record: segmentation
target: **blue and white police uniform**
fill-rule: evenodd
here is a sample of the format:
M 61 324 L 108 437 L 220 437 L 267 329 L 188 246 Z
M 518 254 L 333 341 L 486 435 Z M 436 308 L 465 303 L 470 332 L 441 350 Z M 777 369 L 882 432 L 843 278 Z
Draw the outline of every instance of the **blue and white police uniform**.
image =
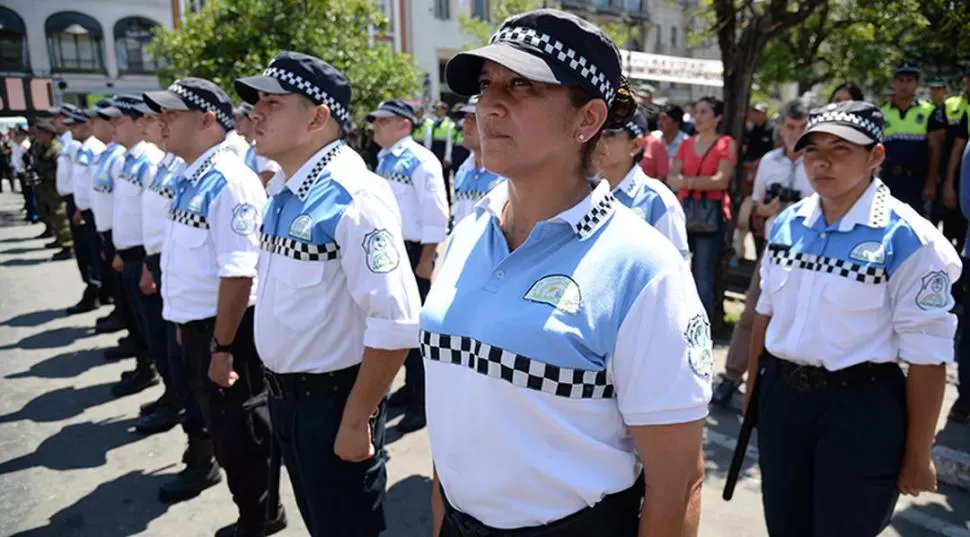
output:
M 274 175 L 282 169 L 280 167 L 275 161 L 259 155 L 255 151 L 255 147 L 251 145 L 248 149 L 245 155 L 245 163 L 250 169 L 259 175 L 265 173 L 269 173 Z
M 57 192 L 63 197 L 72 196 L 73 190 L 71 185 L 73 174 L 73 162 L 76 154 L 81 144 L 73 138 L 71 130 L 67 130 L 58 136 L 61 144 L 61 150 L 57 159 L 57 165 L 56 180 L 55 184 Z M 69 118 L 71 113 L 80 112 L 77 108 L 72 105 L 65 104 L 58 110 L 58 114 Z M 68 212 L 69 220 L 72 212 Z
M 113 142 L 106 145 L 105 151 L 101 154 L 92 178 L 91 209 L 94 214 L 97 231 L 103 235 L 110 232 L 113 226 L 114 203 L 113 197 L 115 169 L 121 166 L 125 150 L 123 146 Z
M 935 227 L 905 203 L 893 197 L 882 180 L 875 178 L 843 218 L 827 223 L 818 193 L 808 196 L 779 214 L 772 225 L 761 269 L 761 295 L 756 306 L 758 314 L 769 317 L 761 366 L 758 433 L 764 504 L 769 534 L 782 536 L 841 535 L 876 535 L 888 525 L 898 494 L 896 482 L 906 442 L 906 382 L 897 364 L 944 364 L 952 361 L 956 319 L 951 313 L 950 283 L 960 276 L 961 261 L 950 244 Z M 851 129 L 861 145 L 878 142 L 882 136 L 882 115 L 873 105 L 851 101 L 813 111 L 798 150 L 812 132 L 827 132 L 842 137 Z
M 499 184 L 505 181 L 504 178 L 478 165 L 476 155 L 472 152 L 470 156 L 465 160 L 457 170 L 454 182 L 455 196 L 455 202 L 452 209 L 453 213 L 453 220 L 455 224 L 473 212 L 476 204 L 490 191 Z
M 84 295 L 89 298 L 92 305 L 96 290 L 100 295 L 102 283 L 102 266 L 100 258 L 100 241 L 97 233 L 94 214 L 91 210 L 91 178 L 98 159 L 105 148 L 105 144 L 92 135 L 83 141 L 75 140 L 76 148 L 70 166 L 70 185 L 71 193 L 67 198 L 68 217 L 73 217 L 75 211 L 80 211 L 83 222 L 81 225 L 71 225 L 75 254 L 83 280 L 88 286 Z M 69 118 L 71 124 L 86 124 L 90 118 L 89 111 L 79 110 Z
M 165 154 L 153 144 L 145 141 L 140 141 L 126 151 L 115 182 L 115 203 L 113 233 L 114 242 L 119 253 L 138 247 L 144 248 L 142 195 L 155 176 L 159 164 Z M 139 257 L 145 256 L 143 251 Z
M 184 161 L 179 157 L 171 153 L 166 153 L 158 164 L 155 175 L 147 185 L 142 195 L 142 232 L 144 245 L 147 256 L 160 255 L 164 241 L 165 233 L 169 220 L 169 215 L 179 179 L 185 167 Z
M 689 258 L 690 254 L 687 238 L 685 217 L 682 206 L 673 192 L 662 182 L 646 175 L 637 163 L 632 168 L 612 192 L 620 203 L 629 208 L 638 216 L 655 228 L 674 245 L 684 258 Z
M 240 134 L 237 131 L 233 130 L 226 134 L 224 143 L 231 148 L 234 153 L 242 159 L 245 159 L 248 152 L 251 146 L 247 140 Z
M 82 142 L 74 158 L 71 185 L 72 191 L 77 209 L 83 212 L 91 210 L 92 177 L 97 167 L 101 155 L 107 147 L 102 141 L 92 135 Z

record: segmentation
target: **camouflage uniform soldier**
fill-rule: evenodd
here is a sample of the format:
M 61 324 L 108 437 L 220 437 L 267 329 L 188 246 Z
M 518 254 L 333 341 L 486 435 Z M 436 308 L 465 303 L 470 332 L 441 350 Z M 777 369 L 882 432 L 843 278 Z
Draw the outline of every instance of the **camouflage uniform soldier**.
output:
M 57 158 L 61 149 L 60 143 L 55 136 L 54 125 L 46 121 L 42 121 L 37 123 L 36 134 L 36 143 L 30 147 L 33 154 L 34 171 L 38 181 L 36 191 L 39 205 L 46 224 L 55 237 L 55 241 L 48 246 L 61 248 L 59 252 L 53 256 L 53 260 L 60 260 L 72 258 L 72 243 L 69 225 L 66 212 L 66 204 L 56 190 L 56 180 Z

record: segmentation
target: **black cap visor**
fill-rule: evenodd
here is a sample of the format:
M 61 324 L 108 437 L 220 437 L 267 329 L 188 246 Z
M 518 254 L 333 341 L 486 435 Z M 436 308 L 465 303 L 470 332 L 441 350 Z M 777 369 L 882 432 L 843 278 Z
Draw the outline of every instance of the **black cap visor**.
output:
M 177 110 L 186 111 L 193 110 L 177 95 L 167 90 L 155 91 L 143 93 L 144 102 L 156 113 L 160 113 L 165 110 Z
M 98 110 L 98 116 L 103 119 L 108 120 L 119 118 L 122 116 L 121 110 L 117 108 L 112 106 L 112 107 L 103 108 Z
M 564 80 L 557 77 L 550 65 L 536 53 L 502 42 L 490 44 L 484 47 L 461 53 L 452 58 L 446 66 L 446 76 L 450 87 L 457 93 L 465 97 L 480 94 L 479 75 L 485 60 L 490 60 L 530 80 L 551 84 L 579 83 L 580 81 Z
M 867 146 L 878 142 L 866 134 L 852 127 L 836 123 L 820 123 L 810 128 L 804 132 L 795 144 L 794 151 L 801 151 L 807 144 L 811 135 L 815 133 L 825 133 L 833 135 L 860 146 Z
M 234 86 L 237 93 L 244 101 L 254 106 L 259 99 L 259 93 L 276 94 L 285 94 L 294 93 L 294 91 L 283 86 L 281 82 L 274 77 L 259 75 L 238 79 L 234 82 Z

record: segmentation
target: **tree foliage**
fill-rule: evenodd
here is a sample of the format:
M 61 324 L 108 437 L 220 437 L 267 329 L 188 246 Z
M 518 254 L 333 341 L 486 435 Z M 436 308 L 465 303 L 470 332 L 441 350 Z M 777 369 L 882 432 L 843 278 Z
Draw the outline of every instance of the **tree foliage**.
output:
M 382 100 L 413 95 L 419 88 L 420 72 L 411 56 L 394 53 L 389 45 L 373 38 L 382 34 L 388 25 L 386 19 L 373 2 L 366 0 L 222 0 L 217 2 L 207 2 L 201 13 L 188 15 L 175 31 L 161 30 L 152 43 L 151 50 L 164 66 L 159 72 L 160 79 L 166 84 L 179 77 L 194 76 L 213 80 L 232 95 L 232 83 L 237 78 L 260 73 L 277 53 L 283 50 L 297 51 L 318 56 L 342 71 L 350 80 L 353 90 L 352 112 L 358 120 Z
M 488 3 L 491 10 L 489 20 L 469 16 L 463 13 L 459 14 L 459 26 L 466 39 L 466 49 L 479 47 L 487 44 L 490 37 L 496 30 L 500 23 L 510 16 L 546 7 L 557 8 L 561 7 L 558 2 L 550 0 L 497 0 Z M 610 22 L 597 24 L 621 49 L 628 43 L 639 35 L 636 27 L 619 22 Z

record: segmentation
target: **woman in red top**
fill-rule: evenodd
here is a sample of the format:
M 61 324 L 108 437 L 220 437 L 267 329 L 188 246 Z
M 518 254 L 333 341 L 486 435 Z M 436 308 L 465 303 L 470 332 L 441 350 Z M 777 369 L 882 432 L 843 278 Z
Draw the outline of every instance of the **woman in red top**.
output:
M 693 118 L 696 133 L 681 144 L 674 159 L 668 183 L 684 204 L 687 220 L 688 242 L 692 255 L 692 270 L 698 291 L 709 316 L 713 322 L 714 302 L 714 282 L 719 253 L 724 243 L 727 223 L 730 218 L 730 200 L 728 191 L 737 161 L 737 145 L 730 136 L 723 136 L 718 133 L 718 126 L 723 114 L 724 103 L 713 97 L 705 97 L 698 101 L 694 108 Z

